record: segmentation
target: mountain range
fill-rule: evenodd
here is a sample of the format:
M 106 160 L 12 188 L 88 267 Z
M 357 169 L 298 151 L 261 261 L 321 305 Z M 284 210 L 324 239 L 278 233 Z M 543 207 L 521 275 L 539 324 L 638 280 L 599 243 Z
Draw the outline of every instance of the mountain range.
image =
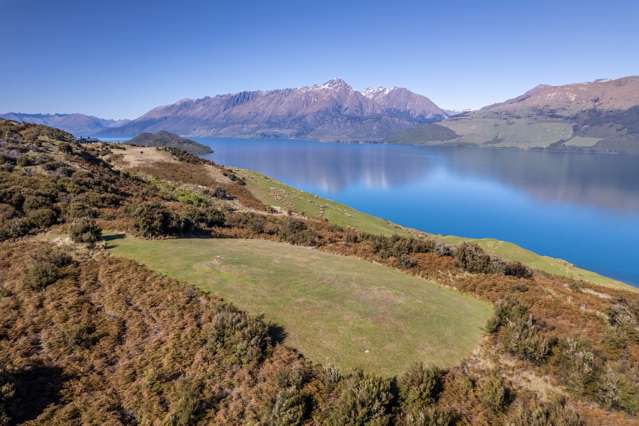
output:
M 118 137 L 131 137 L 144 132 L 167 131 L 186 136 L 237 137 L 279 137 L 352 142 L 356 141 L 437 145 L 467 145 L 496 148 L 546 149 L 558 151 L 578 151 L 639 154 L 639 75 L 612 80 L 596 80 L 592 82 L 557 86 L 540 85 L 515 98 L 474 111 L 459 113 L 443 110 L 428 98 L 404 88 L 376 88 L 357 91 L 340 78 L 332 79 L 323 84 L 294 88 L 264 91 L 251 91 L 181 100 L 170 105 L 157 107 L 133 120 L 108 120 L 80 114 L 5 114 L 0 117 L 58 127 L 80 136 L 92 135 Z
M 107 129 L 121 126 L 126 124 L 130 120 L 119 120 L 105 119 L 79 113 L 65 114 L 37 114 L 15 113 L 8 113 L 4 114 L 0 114 L 0 118 L 21 122 L 25 122 L 44 125 L 61 129 L 69 132 L 77 136 L 91 136 Z
M 101 134 L 113 136 L 128 136 L 143 132 L 165 130 L 183 135 L 195 136 L 248 137 L 275 137 L 354 141 L 379 141 L 402 130 L 445 118 L 447 114 L 429 99 L 403 88 L 381 88 L 356 91 L 342 79 L 334 79 L 322 84 L 297 88 L 266 91 L 251 91 L 193 99 L 185 99 L 170 105 L 158 107 L 120 127 L 106 129 Z

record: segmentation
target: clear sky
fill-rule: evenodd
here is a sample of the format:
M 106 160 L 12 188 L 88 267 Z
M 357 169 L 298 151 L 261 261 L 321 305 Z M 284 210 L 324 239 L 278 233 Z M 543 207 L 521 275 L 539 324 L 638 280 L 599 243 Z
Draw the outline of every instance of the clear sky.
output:
M 334 77 L 342 77 L 358 90 L 371 86 L 402 86 L 427 96 L 442 107 L 455 109 L 474 108 L 516 96 L 540 83 L 559 84 L 639 74 L 639 0 L 576 1 L 570 0 L 397 1 L 303 0 L 280 1 L 206 0 L 124 0 L 0 0 L 0 36 L 2 51 L 0 66 L 0 112 L 81 112 L 109 118 L 133 118 L 156 106 L 182 99 L 246 90 L 283 88 L 320 83 Z

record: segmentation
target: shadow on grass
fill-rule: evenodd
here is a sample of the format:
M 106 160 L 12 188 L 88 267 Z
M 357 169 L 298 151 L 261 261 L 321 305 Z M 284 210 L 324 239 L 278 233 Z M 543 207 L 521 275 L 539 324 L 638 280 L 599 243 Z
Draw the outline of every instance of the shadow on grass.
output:
M 285 340 L 288 334 L 282 326 L 275 324 L 270 323 L 268 329 L 268 333 L 271 340 L 273 344 L 282 344 Z
M 105 241 L 110 241 L 122 239 L 126 238 L 126 234 L 122 233 L 117 233 L 119 234 L 108 234 L 103 236 L 102 240 Z

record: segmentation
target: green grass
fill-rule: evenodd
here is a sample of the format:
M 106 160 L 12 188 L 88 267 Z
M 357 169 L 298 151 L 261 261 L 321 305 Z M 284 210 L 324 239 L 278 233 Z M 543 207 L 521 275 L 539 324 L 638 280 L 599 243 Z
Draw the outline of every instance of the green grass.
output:
M 255 172 L 243 169 L 234 169 L 238 174 L 244 178 L 250 191 L 261 201 L 266 205 L 275 207 L 283 211 L 291 210 L 307 217 L 318 219 L 325 219 L 334 224 L 347 228 L 351 228 L 368 233 L 390 236 L 394 234 L 409 236 L 411 231 L 398 225 L 374 216 L 363 213 L 338 203 L 298 190 L 269 177 Z
M 326 200 L 316 196 L 296 189 L 258 173 L 241 169 L 235 170 L 246 179 L 249 190 L 266 205 L 278 207 L 283 210 L 290 209 L 303 214 L 309 217 L 325 219 L 334 224 L 372 234 L 414 236 L 427 235 L 418 231 L 402 227 L 385 220 L 363 213 L 338 203 Z M 565 277 L 582 280 L 606 287 L 637 291 L 636 288 L 621 282 L 584 269 L 579 268 L 563 260 L 537 254 L 512 243 L 491 239 L 474 239 L 451 236 L 430 235 L 443 242 L 456 245 L 464 241 L 471 241 L 476 242 L 492 255 L 501 257 L 508 261 L 519 261 L 532 268 Z
M 264 313 L 266 319 L 282 326 L 288 334 L 284 344 L 300 349 L 311 360 L 344 369 L 361 368 L 367 371 L 388 375 L 400 374 L 412 363 L 420 361 L 444 367 L 454 365 L 470 354 L 481 340 L 485 323 L 492 314 L 492 305 L 472 297 L 396 270 L 355 258 L 335 255 L 308 248 L 261 240 L 197 239 L 144 240 L 129 237 L 110 241 L 113 254 L 136 260 L 157 271 L 223 297 L 242 309 L 255 314 Z

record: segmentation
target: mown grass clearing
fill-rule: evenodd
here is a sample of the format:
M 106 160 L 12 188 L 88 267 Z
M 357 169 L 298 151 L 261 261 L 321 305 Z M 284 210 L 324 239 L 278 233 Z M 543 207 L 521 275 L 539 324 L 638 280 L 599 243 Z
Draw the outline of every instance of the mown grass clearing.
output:
M 236 168 L 237 173 L 245 178 L 250 191 L 261 201 L 266 205 L 278 207 L 285 210 L 290 209 L 311 218 L 325 219 L 334 224 L 364 232 L 388 236 L 395 234 L 403 236 L 409 236 L 428 235 L 418 231 L 406 228 L 374 216 L 363 213 L 341 204 L 320 198 L 314 195 L 295 189 L 278 181 L 255 172 Z M 464 241 L 476 242 L 489 254 L 500 257 L 507 261 L 518 261 L 534 269 L 573 279 L 577 279 L 608 287 L 636 291 L 636 288 L 624 283 L 575 266 L 563 260 L 537 254 L 515 244 L 494 239 L 475 239 L 452 236 L 429 235 L 433 238 L 446 243 L 456 245 Z
M 387 375 L 400 374 L 412 363 L 420 361 L 441 366 L 454 365 L 470 354 L 480 342 L 486 322 L 492 313 L 492 305 L 472 297 L 396 270 L 354 258 L 335 255 L 308 248 L 261 240 L 201 239 L 144 240 L 127 237 L 110 241 L 113 254 L 138 261 L 157 271 L 218 295 L 253 314 L 265 313 L 266 319 L 284 327 L 286 334 L 285 344 L 299 349 L 312 360 L 345 369 L 361 368 L 368 371 Z

